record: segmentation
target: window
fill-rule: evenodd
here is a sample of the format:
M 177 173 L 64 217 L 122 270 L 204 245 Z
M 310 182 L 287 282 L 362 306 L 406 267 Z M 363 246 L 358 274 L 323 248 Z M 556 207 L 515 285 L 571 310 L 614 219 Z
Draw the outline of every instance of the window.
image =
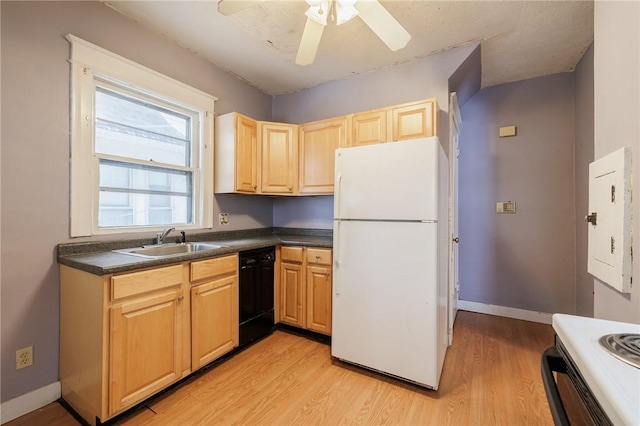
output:
M 185 228 L 210 228 L 212 224 L 211 210 L 213 187 L 212 131 L 213 125 L 213 105 L 215 98 L 70 35 L 68 39 L 72 45 L 72 83 L 71 202 L 71 236 L 80 236 L 137 230 L 157 230 L 170 225 Z

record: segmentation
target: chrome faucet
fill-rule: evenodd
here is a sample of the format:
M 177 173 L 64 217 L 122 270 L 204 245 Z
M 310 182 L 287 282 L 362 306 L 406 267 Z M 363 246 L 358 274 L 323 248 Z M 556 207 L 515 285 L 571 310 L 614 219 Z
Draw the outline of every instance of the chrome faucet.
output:
M 164 229 L 163 232 L 157 234 L 156 244 L 159 245 L 163 244 L 164 240 L 169 233 L 174 230 L 175 230 L 175 227 L 171 227 Z

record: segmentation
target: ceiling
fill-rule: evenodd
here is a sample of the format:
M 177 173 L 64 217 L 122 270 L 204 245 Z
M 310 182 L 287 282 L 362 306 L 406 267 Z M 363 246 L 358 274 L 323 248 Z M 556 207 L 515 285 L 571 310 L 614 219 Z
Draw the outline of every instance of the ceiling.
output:
M 340 26 L 329 23 L 323 33 L 315 62 L 304 67 L 294 63 L 306 20 L 305 11 L 308 5 L 302 0 L 264 1 L 229 16 L 221 15 L 217 10 L 217 1 L 127 1 L 105 1 L 110 7 L 167 38 L 270 95 L 280 95 L 315 86 L 322 83 L 403 63 L 470 42 L 480 42 L 482 51 L 482 87 L 489 86 L 573 70 L 593 39 L 593 1 L 467 1 L 407 0 L 380 0 L 381 4 L 405 27 L 412 37 L 405 49 L 392 52 L 358 17 Z

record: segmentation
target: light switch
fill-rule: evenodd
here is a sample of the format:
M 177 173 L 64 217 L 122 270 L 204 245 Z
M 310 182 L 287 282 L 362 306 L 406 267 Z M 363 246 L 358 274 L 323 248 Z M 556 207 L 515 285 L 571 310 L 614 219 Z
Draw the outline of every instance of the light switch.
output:
M 631 147 L 624 147 L 590 164 L 589 169 L 589 211 L 584 220 L 588 222 L 588 272 L 622 293 L 631 293 L 632 258 L 631 231 L 632 227 L 631 202 Z
M 513 126 L 504 126 L 499 128 L 499 137 L 507 137 L 516 136 L 517 131 L 515 125 L 511 125 Z

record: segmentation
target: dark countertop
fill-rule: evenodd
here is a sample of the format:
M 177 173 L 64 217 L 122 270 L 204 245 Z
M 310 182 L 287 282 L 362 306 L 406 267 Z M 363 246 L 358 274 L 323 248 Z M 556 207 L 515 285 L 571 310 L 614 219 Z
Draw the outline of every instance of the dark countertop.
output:
M 186 253 L 182 255 L 162 258 L 145 258 L 122 253 L 113 252 L 115 250 L 153 244 L 152 240 L 123 240 L 104 242 L 58 244 L 58 263 L 97 275 L 106 275 L 125 272 L 129 272 L 150 267 L 156 267 L 218 256 L 226 254 L 278 245 L 293 245 L 332 248 L 332 230 L 323 230 L 292 228 L 267 228 L 261 229 L 225 232 L 215 232 L 199 234 L 187 237 L 187 242 L 208 242 L 225 246 L 217 249 L 198 252 Z

